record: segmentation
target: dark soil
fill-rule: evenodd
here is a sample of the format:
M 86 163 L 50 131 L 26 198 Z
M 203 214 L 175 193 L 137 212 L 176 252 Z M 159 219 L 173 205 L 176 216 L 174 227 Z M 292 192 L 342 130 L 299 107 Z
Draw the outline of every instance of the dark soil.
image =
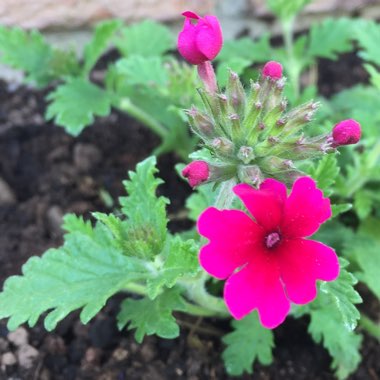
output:
M 5 83 L 0 83 L 0 180 L 8 184 L 11 202 L 0 204 L 0 282 L 10 275 L 19 274 L 22 265 L 30 256 L 42 254 L 49 247 L 58 246 L 62 241 L 61 216 L 70 211 L 90 217 L 91 211 L 109 211 L 111 207 L 99 191 L 106 191 L 114 199 L 123 194 L 121 182 L 140 160 L 149 155 L 158 142 L 157 138 L 128 117 L 115 112 L 109 117 L 97 120 L 94 126 L 86 130 L 76 139 L 70 137 L 61 129 L 43 121 L 44 105 L 44 93 L 23 88 L 11 93 Z M 17 331 L 16 338 L 8 333 L 5 322 L 0 322 L 0 352 L 1 360 L 0 379 L 71 380 L 97 379 L 103 380 L 228 379 L 221 360 L 222 345 L 219 337 L 228 330 L 228 323 L 209 319 L 199 321 L 183 315 L 178 315 L 182 329 L 181 337 L 173 340 L 164 340 L 148 336 L 140 346 L 134 341 L 133 332 L 117 331 L 115 319 L 123 295 L 117 295 L 110 300 L 104 310 L 85 327 L 79 321 L 78 313 L 74 313 L 61 322 L 54 333 L 46 333 L 41 322 L 34 328 L 22 328 Z M 285 380 L 335 379 L 330 367 L 330 357 L 322 347 L 314 344 L 307 333 L 307 319 L 295 320 L 289 318 L 282 326 L 275 330 L 276 347 L 274 351 L 274 363 L 269 367 L 255 366 L 254 375 L 241 377 L 242 379 Z M 180 211 L 189 192 L 188 186 L 177 178 L 173 168 L 177 158 L 169 155 L 159 159 L 160 174 L 167 182 L 159 190 L 173 201 L 168 212 L 173 213 Z M 363 347 L 363 362 L 352 380 L 380 379 L 380 346 L 374 339 L 365 336 Z M 324 93 L 338 88 L 335 64 L 325 64 L 321 73 Z M 339 83 L 351 83 L 352 78 L 350 69 L 346 71 L 347 81 L 340 74 Z

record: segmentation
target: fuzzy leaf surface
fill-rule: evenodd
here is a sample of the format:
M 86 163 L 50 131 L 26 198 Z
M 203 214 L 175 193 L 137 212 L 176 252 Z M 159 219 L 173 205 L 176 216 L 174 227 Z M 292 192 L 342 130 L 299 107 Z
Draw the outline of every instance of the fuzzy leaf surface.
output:
M 172 339 L 179 335 L 179 327 L 172 313 L 176 310 L 180 311 L 185 309 L 185 305 L 177 289 L 169 289 L 162 293 L 153 300 L 146 297 L 139 300 L 129 299 L 124 300 L 121 306 L 121 310 L 117 317 L 119 330 L 123 328 L 128 324 L 128 330 L 136 329 L 135 338 L 138 343 L 141 343 L 145 335 L 150 335 L 155 334 L 163 338 Z
M 265 329 L 260 323 L 256 312 L 250 314 L 241 320 L 232 320 L 232 326 L 235 330 L 227 334 L 223 337 L 223 341 L 227 346 L 222 355 L 228 373 L 234 376 L 242 375 L 245 372 L 252 374 L 253 370 L 253 364 L 257 359 L 262 365 L 267 365 L 271 364 L 273 360 L 272 351 L 274 344 L 273 332 L 269 329 Z
M 129 172 L 129 180 L 124 181 L 123 183 L 129 196 L 120 198 L 120 204 L 122 207 L 122 212 L 128 217 L 128 229 L 126 233 L 129 238 L 125 243 L 127 250 L 135 255 L 142 257 L 152 257 L 163 249 L 166 240 L 167 232 L 167 225 L 166 206 L 169 201 L 165 198 L 161 196 L 157 198 L 156 193 L 157 187 L 164 181 L 154 176 L 157 172 L 155 157 L 149 157 L 137 165 L 136 172 Z
M 200 269 L 198 261 L 198 247 L 193 240 L 183 241 L 180 237 L 176 236 L 169 240 L 163 252 L 163 256 L 165 257 L 164 262 L 158 273 L 157 277 L 148 280 L 147 284 L 148 296 L 152 299 L 156 298 L 160 292 L 164 287 L 172 288 L 176 284 L 177 280 L 184 276 L 188 276 L 193 277 L 198 273 Z
M 337 177 L 340 171 L 337 160 L 335 155 L 331 154 L 324 156 L 319 162 L 317 166 L 313 168 L 310 173 L 312 177 L 316 180 L 319 189 L 320 189 L 324 192 L 325 196 L 329 196 L 330 187 L 334 184 Z
M 163 55 L 167 51 L 174 47 L 174 36 L 168 28 L 156 22 L 149 20 L 129 26 L 122 29 L 122 36 L 115 41 L 116 45 L 123 55 L 127 57 L 131 55 L 140 55 L 144 57 L 159 56 Z
M 375 65 L 380 65 L 380 48 L 379 44 L 380 36 L 380 25 L 374 21 L 360 20 L 357 27 L 355 31 L 355 37 L 358 41 L 359 45 L 362 49 L 359 53 L 360 57 L 365 60 L 377 64 Z
M 55 123 L 65 128 L 67 132 L 74 136 L 78 136 L 85 127 L 93 123 L 95 116 L 105 116 L 109 114 L 111 110 L 111 96 L 105 91 L 83 78 L 71 78 L 65 83 L 57 87 L 55 91 L 49 94 L 47 98 L 50 102 L 46 114 L 46 119 L 54 119 Z
M 108 298 L 125 287 L 128 282 L 144 278 L 145 267 L 136 259 L 124 256 L 113 244 L 112 235 L 100 225 L 90 229 L 89 225 L 79 218 L 71 216 L 65 220 L 66 227 L 72 231 L 65 236 L 65 243 L 61 248 L 48 250 L 41 258 L 33 256 L 23 267 L 23 276 L 11 276 L 5 283 L 3 291 L 0 295 L 0 318 L 9 318 L 8 325 L 9 329 L 13 330 L 26 321 L 30 326 L 34 326 L 43 312 L 49 312 L 44 321 L 46 329 L 50 331 L 56 327 L 57 323 L 74 310 L 83 308 L 80 317 L 83 323 L 87 323 L 105 304 Z

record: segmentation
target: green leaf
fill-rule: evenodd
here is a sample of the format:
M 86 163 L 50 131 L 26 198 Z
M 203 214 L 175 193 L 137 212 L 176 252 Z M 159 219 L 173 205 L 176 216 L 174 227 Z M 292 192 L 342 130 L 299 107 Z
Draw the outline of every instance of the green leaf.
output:
M 157 187 L 164 181 L 154 176 L 157 172 L 155 157 L 149 157 L 137 165 L 136 172 L 129 172 L 129 180 L 123 182 L 125 188 L 129 195 L 128 197 L 121 197 L 120 202 L 123 213 L 127 216 L 129 223 L 127 234 L 130 238 L 125 243 L 127 250 L 135 255 L 143 257 L 152 257 L 163 249 L 167 234 L 166 204 L 168 204 L 168 200 L 163 197 L 157 197 L 156 194 Z
M 185 242 L 179 237 L 174 237 L 168 242 L 166 247 L 163 252 L 164 260 L 162 267 L 158 271 L 157 277 L 152 278 L 147 281 L 147 286 L 148 296 L 152 299 L 156 298 L 159 294 L 163 287 L 172 288 L 176 283 L 178 279 L 184 276 L 194 277 L 199 271 L 198 255 L 197 255 L 199 248 L 192 239 Z
M 355 38 L 357 39 L 359 46 L 363 49 L 359 52 L 359 56 L 363 59 L 370 62 L 380 65 L 380 48 L 379 44 L 380 36 L 380 26 L 377 22 L 373 21 L 364 20 L 360 20 L 355 31 Z
M 308 330 L 316 343 L 323 343 L 323 346 L 326 348 L 333 359 L 331 366 L 335 371 L 337 378 L 342 380 L 347 378 L 352 373 L 356 370 L 361 360 L 360 352 L 359 352 L 362 340 L 362 336 L 350 331 L 343 327 L 337 314 L 336 309 L 330 309 L 327 307 L 314 310 L 310 313 L 311 319 Z
M 335 155 L 331 154 L 325 156 L 319 161 L 318 165 L 311 170 L 310 174 L 316 181 L 319 189 L 320 189 L 324 192 L 325 196 L 329 196 L 331 192 L 331 187 L 335 182 L 340 170 L 338 164 L 337 160 Z
M 359 230 L 355 237 L 349 241 L 346 247 L 345 253 L 356 260 L 362 272 L 357 275 L 360 281 L 363 281 L 380 300 L 380 284 L 379 280 L 380 276 L 380 239 L 379 235 L 380 227 L 380 219 L 370 218 L 361 223 Z
M 279 18 L 283 20 L 288 20 L 295 16 L 300 12 L 301 12 L 304 7 L 313 0 L 294 0 L 290 1 L 286 0 L 267 0 L 266 4 L 275 15 Z
M 79 66 L 74 53 L 70 51 L 63 51 L 52 48 L 38 31 L 27 32 L 19 28 L 8 28 L 0 26 L 0 61 L 16 69 L 21 70 L 27 74 L 26 80 L 34 83 L 38 86 L 45 86 L 55 79 L 60 78 L 66 75 L 76 75 L 79 71 Z
M 186 201 L 186 208 L 190 211 L 188 216 L 191 220 L 196 221 L 201 213 L 208 207 L 213 205 L 215 201 L 217 193 L 214 189 L 214 184 L 206 184 L 197 188 L 190 196 Z
M 380 90 L 380 71 L 376 69 L 373 65 L 367 64 L 362 65 L 364 66 L 367 71 L 370 75 L 370 79 L 373 86 Z
M 341 214 L 346 212 L 352 209 L 352 204 L 348 203 L 344 203 L 342 204 L 333 204 L 331 205 L 332 213 L 332 218 L 334 218 Z
M 354 20 L 346 18 L 330 18 L 315 24 L 314 23 L 310 31 L 309 44 L 307 55 L 314 57 L 320 57 L 335 60 L 338 58 L 338 54 L 351 51 L 353 48 L 352 44 L 353 34 L 353 29 L 356 25 Z
M 362 299 L 359 294 L 354 288 L 358 281 L 353 274 L 352 274 L 345 269 L 348 265 L 348 261 L 340 258 L 340 264 L 341 268 L 339 277 L 337 280 L 330 282 L 322 282 L 320 286 L 320 291 L 331 298 L 335 306 L 344 325 L 349 331 L 353 331 L 357 327 L 357 322 L 360 318 L 360 314 L 355 305 L 362 302 Z
M 140 55 L 144 57 L 159 56 L 163 55 L 167 51 L 174 47 L 174 36 L 168 28 L 160 24 L 150 20 L 146 20 L 146 21 L 126 27 L 122 31 L 122 36 L 115 41 L 117 47 L 123 55 L 127 57 L 131 55 Z
M 84 71 L 87 75 L 95 64 L 101 55 L 105 53 L 105 51 L 108 47 L 111 39 L 119 28 L 121 27 L 122 23 L 120 20 L 106 20 L 96 25 L 93 37 L 87 44 L 84 49 Z
M 165 68 L 161 57 L 145 57 L 133 55 L 122 59 L 117 62 L 116 68 L 121 75 L 125 76 L 125 79 L 128 84 L 133 85 L 160 86 L 164 87 L 168 85 L 168 74 Z
M 367 218 L 371 212 L 373 204 L 373 200 L 371 197 L 369 192 L 364 189 L 361 189 L 354 194 L 354 207 L 357 214 L 360 219 L 363 220 Z
M 111 96 L 105 91 L 83 78 L 71 78 L 65 83 L 57 87 L 58 88 L 46 97 L 50 102 L 46 114 L 46 119 L 55 119 L 55 123 L 65 128 L 68 133 L 75 136 L 79 135 L 84 128 L 92 123 L 95 116 L 105 116 L 109 114 L 111 110 Z
M 177 289 L 171 289 L 162 293 L 153 300 L 146 297 L 139 300 L 127 299 L 122 303 L 120 312 L 117 317 L 119 330 L 128 324 L 128 330 L 136 328 L 135 338 L 138 343 L 141 343 L 145 335 L 150 335 L 155 334 L 163 338 L 170 339 L 176 338 L 179 334 L 179 328 L 172 313 L 175 309 L 179 311 L 185 309 L 185 305 Z
M 242 375 L 245 371 L 252 375 L 253 369 L 253 363 L 257 360 L 264 365 L 268 365 L 272 363 L 273 359 L 272 354 L 272 350 L 274 346 L 273 333 L 271 330 L 265 328 L 260 324 L 257 313 L 252 313 L 241 320 L 233 320 L 232 324 L 234 331 L 224 336 L 223 341 L 227 346 L 222 355 L 228 373 L 234 376 Z
M 108 298 L 125 287 L 128 282 L 137 280 L 145 277 L 145 268 L 138 260 L 124 256 L 112 243 L 112 239 L 109 233 L 99 226 L 90 231 L 88 224 L 81 219 L 71 216 L 65 220 L 65 225 L 68 230 L 73 231 L 65 236 L 65 243 L 61 248 L 48 250 L 41 258 L 33 256 L 23 267 L 23 276 L 13 276 L 6 280 L 3 291 L 0 295 L 0 318 L 9 318 L 8 327 L 13 330 L 26 321 L 33 327 L 42 313 L 49 311 L 45 319 L 45 328 L 50 331 L 55 328 L 56 324 L 71 312 L 77 309 L 83 308 L 80 317 L 83 323 L 87 323 L 105 304 Z

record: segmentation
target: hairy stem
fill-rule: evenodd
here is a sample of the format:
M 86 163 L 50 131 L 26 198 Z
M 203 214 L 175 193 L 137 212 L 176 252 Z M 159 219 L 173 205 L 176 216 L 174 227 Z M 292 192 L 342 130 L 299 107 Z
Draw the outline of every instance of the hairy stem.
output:
M 207 61 L 203 63 L 202 63 L 197 66 L 199 76 L 204 84 L 207 90 L 211 93 L 215 93 L 217 90 L 217 83 L 214 69 L 213 68 L 211 61 Z

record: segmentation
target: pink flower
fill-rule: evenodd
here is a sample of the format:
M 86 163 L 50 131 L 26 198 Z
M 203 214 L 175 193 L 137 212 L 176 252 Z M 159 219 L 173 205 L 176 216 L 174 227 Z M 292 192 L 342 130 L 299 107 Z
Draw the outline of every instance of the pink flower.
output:
M 223 40 L 221 28 L 217 17 L 209 15 L 203 18 L 192 12 L 188 11 L 182 14 L 186 17 L 183 29 L 180 33 L 178 39 L 178 49 L 181 55 L 190 63 L 196 65 L 212 60 L 216 57 L 222 48 Z M 191 19 L 197 20 L 197 24 L 192 24 Z
M 283 70 L 282 66 L 279 62 L 273 61 L 268 61 L 264 66 L 262 71 L 262 75 L 265 77 L 268 77 L 274 80 L 277 80 L 281 78 L 282 76 L 282 70 Z
M 195 187 L 206 181 L 209 178 L 210 172 L 208 164 L 204 161 L 193 161 L 182 170 L 182 175 L 186 178 L 187 178 L 191 187 Z
M 201 248 L 200 265 L 211 275 L 219 279 L 227 279 L 224 289 L 224 299 L 229 310 L 235 319 L 240 319 L 257 308 L 262 325 L 267 328 L 274 328 L 283 322 L 290 310 L 290 301 L 296 304 L 305 304 L 314 300 L 317 294 L 316 280 L 333 281 L 339 274 L 339 265 L 337 257 L 333 249 L 317 241 L 304 239 L 316 232 L 321 224 L 331 216 L 330 202 L 316 186 L 314 181 L 308 177 L 301 177 L 294 184 L 291 194 L 287 196 L 285 184 L 272 179 L 265 180 L 258 190 L 246 184 L 240 184 L 234 187 L 235 194 L 239 196 L 249 211 L 251 216 L 239 210 L 219 210 L 213 207 L 206 209 L 200 217 L 198 223 L 199 233 L 210 240 L 209 244 Z
M 340 122 L 334 126 L 332 133 L 333 141 L 333 146 L 336 147 L 341 145 L 345 145 L 356 144 L 360 140 L 361 136 L 361 128 L 360 124 L 356 121 L 352 119 L 348 119 Z

